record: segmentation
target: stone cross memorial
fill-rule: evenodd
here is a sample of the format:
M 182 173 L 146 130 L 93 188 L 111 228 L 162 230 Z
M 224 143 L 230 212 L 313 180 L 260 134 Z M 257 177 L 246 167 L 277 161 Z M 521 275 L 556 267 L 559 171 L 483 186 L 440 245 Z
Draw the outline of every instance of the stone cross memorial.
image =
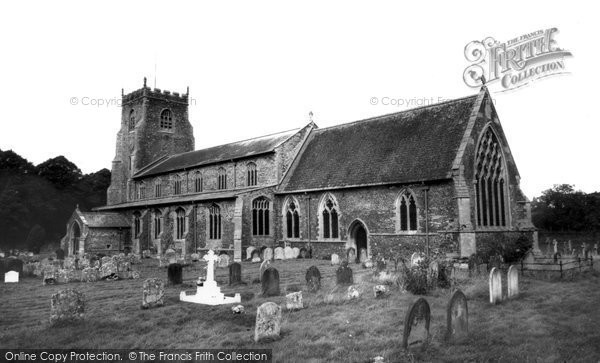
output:
M 516 297 L 519 293 L 519 279 L 518 270 L 516 266 L 512 264 L 509 268 L 507 275 L 507 282 L 508 288 L 507 297 L 510 299 Z
M 446 339 L 450 342 L 454 342 L 462 340 L 468 333 L 468 308 L 466 296 L 462 292 L 461 290 L 456 290 L 447 304 L 447 326 Z
M 490 303 L 495 304 L 501 302 L 502 298 L 502 284 L 501 275 L 499 269 L 495 267 L 493 267 L 490 272 L 489 277 L 489 289 Z

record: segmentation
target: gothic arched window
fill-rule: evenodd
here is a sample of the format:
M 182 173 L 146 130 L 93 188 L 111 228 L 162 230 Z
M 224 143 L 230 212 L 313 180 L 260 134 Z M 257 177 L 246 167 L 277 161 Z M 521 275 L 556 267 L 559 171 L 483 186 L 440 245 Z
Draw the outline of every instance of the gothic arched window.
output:
M 483 227 L 502 227 L 506 226 L 506 218 L 507 209 L 505 195 L 506 197 L 506 173 L 504 169 L 504 161 L 501 146 L 496 135 L 491 128 L 487 128 L 478 146 L 476 156 L 475 187 L 477 203 L 477 225 Z
M 398 199 L 397 203 L 399 222 L 400 231 L 416 231 L 418 226 L 417 215 L 417 207 L 414 195 L 409 192 L 404 192 Z
M 182 181 L 180 176 L 179 175 L 175 175 L 173 179 L 174 179 L 174 194 L 177 195 L 181 194 L 182 190 Z
M 202 175 L 198 170 L 194 175 L 194 182 L 195 192 L 202 192 L 203 188 L 203 182 Z
M 153 225 L 154 223 L 153 229 L 154 239 L 158 239 L 160 236 L 162 229 L 162 214 L 160 210 L 156 209 L 153 214 Z
M 339 216 L 337 203 L 331 195 L 327 195 L 321 207 L 321 222 L 322 238 L 327 239 L 331 238 L 335 239 L 339 238 L 339 234 L 338 219 Z
M 217 240 L 221 238 L 221 215 L 220 208 L 217 204 L 212 204 L 209 208 L 209 239 Z
M 252 203 L 253 231 L 253 235 L 262 236 L 270 234 L 269 218 L 269 214 L 270 202 L 266 197 L 260 197 L 255 199 Z
M 218 189 L 223 190 L 223 189 L 227 189 L 227 177 L 226 170 L 222 167 L 218 169 L 218 176 L 217 174 L 218 182 Z
M 186 227 L 186 223 L 185 210 L 182 208 L 178 208 L 176 211 L 176 239 L 183 239 L 185 234 Z
M 155 198 L 156 196 L 158 198 L 162 196 L 162 186 L 160 178 L 157 178 L 154 183 L 155 194 Z
M 251 162 L 247 164 L 247 186 L 253 186 L 257 185 L 257 173 L 256 164 L 252 162 Z
M 137 196 L 136 194 L 137 199 L 144 199 L 145 197 L 145 184 L 142 180 L 137 186 Z
M 287 238 L 300 238 L 300 231 L 299 210 L 298 212 L 299 207 L 296 201 L 291 198 L 286 205 L 285 209 L 286 231 Z
M 160 119 L 160 129 L 165 130 L 171 130 L 173 127 L 173 119 L 172 112 L 168 109 L 166 109 L 161 112 Z
M 136 122 L 135 121 L 135 111 L 132 109 L 129 114 L 129 131 L 130 131 L 134 130 Z
M 141 216 L 140 212 L 136 211 L 133 215 L 134 217 L 134 238 L 138 238 L 141 232 Z

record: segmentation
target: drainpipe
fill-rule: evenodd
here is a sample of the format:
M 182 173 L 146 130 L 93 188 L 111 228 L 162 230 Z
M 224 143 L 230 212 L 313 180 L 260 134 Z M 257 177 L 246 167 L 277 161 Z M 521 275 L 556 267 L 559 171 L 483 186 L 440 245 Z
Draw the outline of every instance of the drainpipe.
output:
M 197 206 L 196 202 L 193 202 L 194 223 L 193 234 L 194 232 L 194 253 L 197 253 Z
M 424 191 L 425 195 L 425 224 L 426 244 L 426 254 L 429 259 L 430 253 L 430 249 L 429 228 L 429 214 L 428 197 L 428 193 L 429 187 L 425 187 Z
M 311 200 L 310 196 L 307 196 L 307 234 L 308 238 L 309 250 L 312 250 L 311 243 L 311 228 L 310 223 L 311 219 L 310 212 L 310 202 Z M 307 194 L 305 191 L 305 195 Z

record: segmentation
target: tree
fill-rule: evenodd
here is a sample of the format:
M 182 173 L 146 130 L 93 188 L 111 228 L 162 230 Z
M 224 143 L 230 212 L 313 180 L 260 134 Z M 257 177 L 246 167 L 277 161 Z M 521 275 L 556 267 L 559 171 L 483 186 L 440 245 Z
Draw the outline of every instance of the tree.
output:
M 585 231 L 600 230 L 600 204 L 598 193 L 586 194 L 581 191 L 576 191 L 573 185 L 565 184 L 559 184 L 550 189 L 543 191 L 541 196 L 533 199 L 532 206 L 532 218 L 535 225 L 543 229 L 553 231 Z

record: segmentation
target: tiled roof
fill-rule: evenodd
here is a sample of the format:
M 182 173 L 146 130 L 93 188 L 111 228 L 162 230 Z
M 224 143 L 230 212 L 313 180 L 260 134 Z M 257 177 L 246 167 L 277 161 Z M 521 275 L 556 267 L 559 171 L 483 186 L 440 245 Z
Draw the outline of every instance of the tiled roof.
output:
M 84 223 L 89 227 L 103 228 L 126 227 L 130 227 L 130 224 L 126 217 L 120 213 L 100 212 L 79 212 L 79 216 L 80 215 Z
M 450 177 L 453 162 L 470 117 L 477 95 L 467 97 L 423 107 L 356 122 L 315 130 L 302 154 L 282 184 L 282 192 L 396 183 L 406 183 L 445 179 Z
M 299 130 L 291 130 L 279 133 L 217 146 L 209 148 L 174 155 L 167 158 L 144 170 L 144 168 L 133 177 L 138 178 L 161 174 L 219 162 L 233 160 L 271 152 L 279 145 Z

